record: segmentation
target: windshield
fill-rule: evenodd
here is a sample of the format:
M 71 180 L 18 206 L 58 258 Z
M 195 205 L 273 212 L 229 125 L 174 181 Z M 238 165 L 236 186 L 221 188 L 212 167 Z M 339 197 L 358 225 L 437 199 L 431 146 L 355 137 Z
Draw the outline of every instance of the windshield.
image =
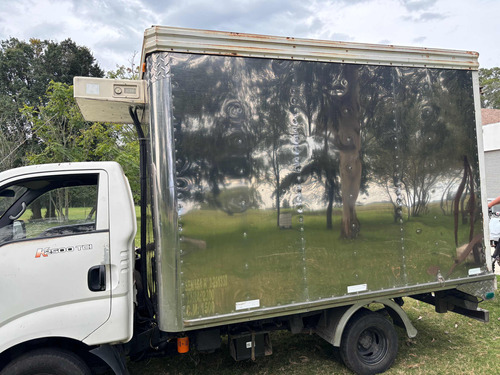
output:
M 9 207 L 27 191 L 27 187 L 14 185 L 1 190 L 0 191 L 0 219 Z

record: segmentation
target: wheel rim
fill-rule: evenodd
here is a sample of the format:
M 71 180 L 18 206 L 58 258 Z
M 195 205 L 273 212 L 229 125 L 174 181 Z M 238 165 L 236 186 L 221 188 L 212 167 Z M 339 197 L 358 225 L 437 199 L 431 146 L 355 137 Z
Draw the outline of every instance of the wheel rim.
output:
M 388 346 L 387 341 L 385 334 L 381 331 L 377 329 L 373 328 L 368 328 L 362 332 L 359 336 L 357 344 L 358 355 L 362 362 L 368 365 L 374 365 L 380 362 L 386 355 L 388 350 Z

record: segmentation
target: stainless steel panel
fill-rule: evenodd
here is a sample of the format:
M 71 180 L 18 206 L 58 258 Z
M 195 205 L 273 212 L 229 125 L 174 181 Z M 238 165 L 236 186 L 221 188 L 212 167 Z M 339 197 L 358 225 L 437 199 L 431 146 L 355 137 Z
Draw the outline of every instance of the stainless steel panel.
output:
M 359 294 L 348 295 L 343 297 L 328 298 L 320 300 L 260 309 L 257 316 L 256 311 L 250 311 L 220 315 L 216 315 L 203 318 L 185 320 L 185 329 L 189 329 L 206 328 L 224 324 L 243 323 L 252 319 L 265 317 L 270 318 L 327 309 L 330 308 L 356 304 L 367 305 L 388 299 L 423 293 L 442 291 L 456 288 L 463 291 L 472 291 L 477 296 L 481 298 L 479 294 L 488 291 L 495 290 L 494 282 L 495 276 L 490 273 L 472 277 L 465 279 L 457 279 L 449 280 L 440 283 L 436 282 L 393 289 L 381 290 Z M 474 289 L 466 287 L 469 283 L 473 285 L 479 282 L 484 282 L 484 288 L 480 289 Z
M 439 69 L 407 68 L 173 53 L 162 53 L 168 66 L 168 76 L 159 87 L 150 83 L 151 90 L 164 90 L 162 99 L 164 112 L 152 123 L 153 161 L 156 172 L 157 218 L 162 228 L 158 234 L 160 275 L 165 282 L 162 306 L 169 309 L 168 327 L 183 325 L 179 319 L 191 321 L 243 314 L 256 310 L 266 311 L 288 306 L 320 305 L 322 300 L 333 300 L 461 278 L 485 270 L 478 190 L 478 163 L 471 72 Z M 472 254 L 469 260 L 458 256 L 461 249 Z M 173 159 L 175 163 L 175 189 L 171 184 Z
M 147 81 L 149 97 L 151 102 L 149 106 L 150 113 L 151 173 L 152 202 L 156 250 L 155 259 L 156 263 L 157 299 L 157 309 L 159 313 L 159 329 L 175 331 L 181 328 L 179 297 L 178 244 L 178 234 L 175 189 L 175 148 L 172 121 L 172 103 L 170 61 L 168 54 L 162 53 L 149 55 L 147 63 L 148 68 Z

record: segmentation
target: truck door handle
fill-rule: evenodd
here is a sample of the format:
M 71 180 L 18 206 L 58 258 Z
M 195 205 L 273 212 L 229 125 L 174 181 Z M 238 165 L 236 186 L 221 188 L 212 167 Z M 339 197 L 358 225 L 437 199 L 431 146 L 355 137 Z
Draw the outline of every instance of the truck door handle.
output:
M 105 265 L 98 265 L 90 268 L 88 272 L 88 284 L 89 290 L 95 292 L 102 291 L 106 290 L 106 270 Z

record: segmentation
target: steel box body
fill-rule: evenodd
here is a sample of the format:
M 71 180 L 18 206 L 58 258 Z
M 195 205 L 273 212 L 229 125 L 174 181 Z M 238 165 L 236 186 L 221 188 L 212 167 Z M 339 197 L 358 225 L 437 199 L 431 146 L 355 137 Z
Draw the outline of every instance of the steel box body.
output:
M 157 250 L 155 259 L 160 330 L 181 331 L 343 305 L 378 296 L 394 297 L 485 281 L 493 286 L 488 249 L 482 244 L 483 224 L 481 217 L 482 142 L 477 140 L 478 97 L 477 62 L 465 62 L 457 68 L 453 62 L 455 52 L 449 52 L 450 63 L 430 68 L 420 61 L 413 66 L 391 66 L 387 56 L 376 65 L 376 53 L 370 63 L 340 62 L 336 58 L 308 61 L 306 54 L 295 60 L 293 54 L 271 58 L 254 53 L 245 45 L 239 50 L 232 45 L 223 51 L 189 53 L 188 48 L 172 43 L 172 48 L 163 45 L 145 48 L 146 78 L 149 93 L 151 167 Z M 400 65 L 401 51 L 392 52 Z

